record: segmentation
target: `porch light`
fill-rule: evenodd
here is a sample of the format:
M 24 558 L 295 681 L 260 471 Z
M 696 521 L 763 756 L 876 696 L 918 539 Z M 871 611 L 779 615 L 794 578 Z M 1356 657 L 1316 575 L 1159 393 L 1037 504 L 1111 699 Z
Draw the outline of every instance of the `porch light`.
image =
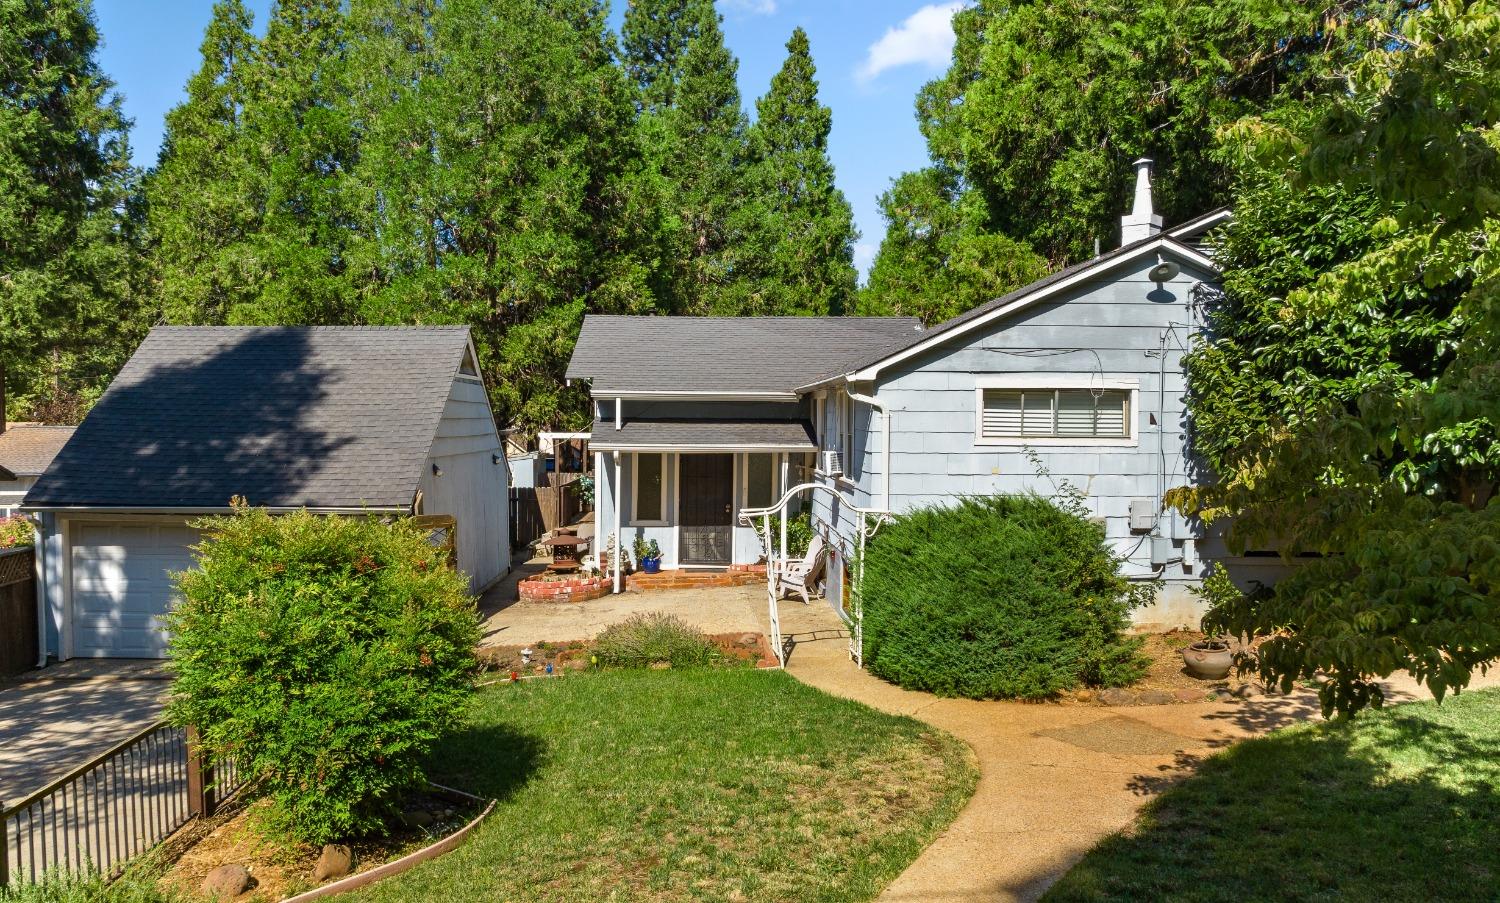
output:
M 443 471 L 439 464 L 435 462 L 432 465 L 432 472 L 434 476 L 439 477 L 443 476 Z

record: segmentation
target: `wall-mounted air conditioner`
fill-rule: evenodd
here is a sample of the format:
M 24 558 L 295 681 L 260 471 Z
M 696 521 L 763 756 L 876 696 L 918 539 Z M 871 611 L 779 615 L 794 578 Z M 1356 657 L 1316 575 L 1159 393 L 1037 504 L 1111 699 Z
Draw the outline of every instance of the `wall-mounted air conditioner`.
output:
M 843 472 L 842 462 L 840 453 L 836 450 L 825 450 L 822 452 L 821 469 L 825 475 L 836 476 L 841 476 Z

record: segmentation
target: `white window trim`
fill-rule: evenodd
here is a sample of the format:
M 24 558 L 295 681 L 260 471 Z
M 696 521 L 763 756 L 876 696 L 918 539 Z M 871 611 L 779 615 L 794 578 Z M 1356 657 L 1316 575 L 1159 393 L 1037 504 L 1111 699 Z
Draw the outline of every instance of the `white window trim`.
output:
M 747 452 L 738 457 L 743 457 L 743 465 L 739 467 L 739 503 L 737 507 L 741 510 L 752 507 L 763 507 L 751 505 L 748 498 L 750 469 L 749 464 L 749 458 L 756 454 L 768 454 L 771 460 L 771 498 L 770 505 L 775 505 L 780 498 L 781 488 L 781 481 L 780 476 L 783 462 L 787 456 L 779 453 L 755 452 Z M 736 519 L 736 527 L 740 523 Z
M 1095 374 L 1015 373 L 976 377 L 974 412 L 974 441 L 977 446 L 1034 447 L 1132 447 L 1139 445 L 1139 379 L 1103 378 Z M 1126 422 L 1128 433 L 1127 437 L 1111 438 L 1085 437 L 988 437 L 983 435 L 984 392 L 991 389 L 1014 390 L 1102 389 L 1107 390 L 1123 390 L 1129 392 Z
M 668 478 L 665 452 L 632 453 L 632 470 L 631 515 L 630 526 L 668 526 L 666 503 L 667 495 Z M 638 515 L 638 502 L 641 496 L 639 473 L 639 463 L 643 453 L 660 456 L 662 462 L 661 473 L 659 519 L 643 520 Z

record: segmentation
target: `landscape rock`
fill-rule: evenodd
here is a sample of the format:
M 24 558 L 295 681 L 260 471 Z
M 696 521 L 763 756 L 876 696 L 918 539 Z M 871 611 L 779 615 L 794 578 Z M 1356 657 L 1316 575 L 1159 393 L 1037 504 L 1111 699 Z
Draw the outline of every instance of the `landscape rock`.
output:
M 1137 693 L 1121 688 L 1107 688 L 1100 692 L 1098 698 L 1100 703 L 1107 706 L 1124 706 L 1135 705 L 1137 701 Z
M 745 633 L 740 636 L 737 641 L 737 645 L 746 648 L 754 648 L 759 645 L 760 635 L 755 633 Z
M 1249 681 L 1232 691 L 1235 696 L 1241 699 L 1246 699 L 1258 697 L 1266 695 L 1266 690 L 1264 686 L 1258 682 L 1254 681 Z
M 319 882 L 342 877 L 349 874 L 353 870 L 354 860 L 352 850 L 347 845 L 339 844 L 329 844 L 324 846 L 313 872 L 313 879 Z
M 1095 691 L 1088 689 L 1080 689 L 1075 692 L 1075 698 L 1078 702 L 1085 703 L 1090 703 L 1094 701 L 1096 697 Z
M 660 661 L 656 662 L 650 663 L 649 668 L 651 670 L 666 670 L 672 667 L 671 663 L 666 661 Z
M 1171 704 L 1177 701 L 1173 693 L 1165 690 L 1147 690 L 1140 693 L 1137 698 L 1139 704 L 1146 705 L 1156 705 Z
M 1202 691 L 1189 688 L 1176 690 L 1174 697 L 1179 701 L 1187 703 L 1203 701 L 1213 694 L 1206 694 Z
M 212 899 L 223 900 L 230 900 L 250 889 L 253 883 L 251 875 L 245 867 L 233 864 L 226 864 L 217 867 L 206 876 L 201 886 L 203 895 Z
M 403 821 L 410 826 L 420 828 L 424 828 L 433 824 L 437 819 L 433 813 L 421 809 L 417 809 L 405 813 L 402 817 Z

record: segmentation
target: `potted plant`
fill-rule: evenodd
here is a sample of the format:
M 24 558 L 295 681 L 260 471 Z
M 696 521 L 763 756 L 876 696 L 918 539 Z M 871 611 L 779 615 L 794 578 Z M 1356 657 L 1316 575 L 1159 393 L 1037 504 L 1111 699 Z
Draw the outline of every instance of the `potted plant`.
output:
M 643 573 L 650 574 L 660 573 L 661 551 L 656 540 L 649 540 L 639 537 L 634 540 L 633 549 L 635 556 L 641 567 Z
M 1187 670 L 1194 677 L 1206 680 L 1220 680 L 1227 677 L 1233 664 L 1234 655 L 1228 638 L 1216 638 L 1210 637 L 1183 648 L 1181 653 Z

